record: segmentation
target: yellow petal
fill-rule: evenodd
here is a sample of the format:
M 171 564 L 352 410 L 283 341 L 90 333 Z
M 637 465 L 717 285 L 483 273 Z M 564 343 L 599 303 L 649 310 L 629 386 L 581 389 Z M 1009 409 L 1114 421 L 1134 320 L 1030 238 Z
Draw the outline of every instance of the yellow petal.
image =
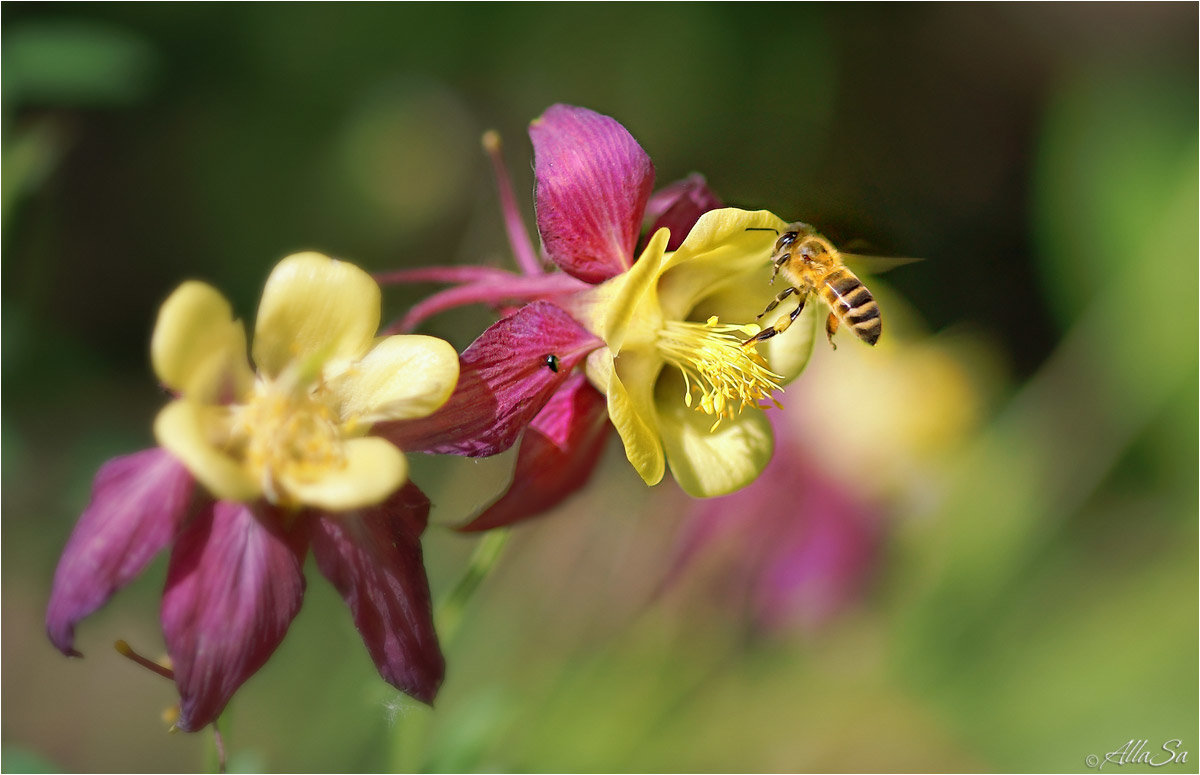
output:
M 155 436 L 161 446 L 175 456 L 189 471 L 215 498 L 234 501 L 250 501 L 261 495 L 261 487 L 239 463 L 215 444 L 213 440 L 225 437 L 230 421 L 229 410 L 223 407 L 202 405 L 188 400 L 178 400 L 170 403 L 159 412 L 154 423 Z
M 243 396 L 251 386 L 253 377 L 247 362 L 245 330 L 240 321 L 234 320 L 231 305 L 216 289 L 202 282 L 188 281 L 175 290 L 161 306 L 151 342 L 151 359 L 154 370 L 160 381 L 169 388 L 201 403 L 214 403 Z
M 352 361 L 364 354 L 372 342 L 380 320 L 380 289 L 368 274 L 353 264 L 335 260 L 318 253 L 309 252 L 296 254 L 283 259 L 272 272 L 265 286 L 256 324 L 253 348 L 254 359 L 260 370 L 276 377 L 294 361 L 304 374 L 313 376 L 329 361 Z
M 365 437 L 346 441 L 343 449 L 346 456 L 345 465 L 329 471 L 326 475 L 311 481 L 298 481 L 283 477 L 279 484 L 291 498 L 300 503 L 333 512 L 344 511 L 378 504 L 398 489 L 407 479 L 408 466 L 406 458 L 393 444 L 376 437 Z
M 656 285 L 670 233 L 668 229 L 659 229 L 653 236 L 641 256 L 631 269 L 603 285 L 611 284 L 615 292 L 602 304 L 597 307 L 601 320 L 598 327 L 602 337 L 614 355 L 620 354 L 631 328 L 652 334 L 661 327 L 662 317 L 658 307 Z
M 647 484 L 654 485 L 661 481 L 665 471 L 665 463 L 653 398 L 653 379 L 661 365 L 643 357 L 635 359 L 627 357 L 610 371 L 606 383 L 607 406 L 609 415 L 625 447 L 627 458 Z M 589 377 L 602 369 L 593 368 L 589 357 Z
M 449 343 L 437 338 L 417 335 L 385 337 L 364 357 L 328 384 L 329 389 L 340 403 L 340 415 L 343 420 L 356 420 L 366 424 L 384 421 L 424 417 L 443 405 L 452 393 L 458 379 L 459 361 L 457 353 Z
M 585 372 L 592 385 L 599 391 L 607 395 L 608 385 L 612 376 L 614 366 L 612 352 L 605 347 L 596 349 L 588 355 L 585 362 Z
M 752 273 L 768 266 L 774 243 L 787 224 L 768 211 L 746 211 L 734 208 L 724 208 L 703 214 L 679 248 L 664 262 L 658 287 L 659 301 L 664 317 L 671 319 L 687 319 L 692 308 L 705 297 L 730 284 L 753 281 Z
M 660 379 L 657 391 L 659 427 L 668 463 L 674 477 L 683 490 L 694 497 L 714 497 L 730 493 L 752 482 L 765 468 L 773 452 L 773 436 L 770 424 L 763 411 L 751 408 L 730 419 L 723 419 L 716 431 L 710 431 L 715 417 L 687 408 L 681 399 L 683 384 L 673 371 Z

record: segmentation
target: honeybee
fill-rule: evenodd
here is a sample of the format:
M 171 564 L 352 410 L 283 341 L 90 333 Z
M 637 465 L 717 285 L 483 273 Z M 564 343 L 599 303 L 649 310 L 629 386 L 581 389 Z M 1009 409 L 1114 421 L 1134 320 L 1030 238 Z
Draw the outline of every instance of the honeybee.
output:
M 793 294 L 799 296 L 799 304 L 795 309 L 777 319 L 775 323 L 744 342 L 743 347 L 764 341 L 784 332 L 800 316 L 811 293 L 816 292 L 830 309 L 825 327 L 830 344 L 836 349 L 832 336 L 843 322 L 862 340 L 871 346 L 875 344 L 881 332 L 881 320 L 879 306 L 870 292 L 857 276 L 844 266 L 841 253 L 811 226 L 800 221 L 789 225 L 776 241 L 771 258 L 774 267 L 770 283 L 781 273 L 789 287 L 776 296 L 758 317 L 760 319 Z

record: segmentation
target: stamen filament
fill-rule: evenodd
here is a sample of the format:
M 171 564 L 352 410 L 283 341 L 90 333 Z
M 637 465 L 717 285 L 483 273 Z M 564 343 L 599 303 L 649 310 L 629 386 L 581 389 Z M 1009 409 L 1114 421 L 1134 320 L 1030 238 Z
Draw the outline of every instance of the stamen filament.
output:
M 118 640 L 114 643 L 114 647 L 117 652 L 139 665 L 169 680 L 174 680 L 174 671 L 139 654 L 131 648 L 125 640 Z
M 781 389 L 781 376 L 771 371 L 763 358 L 755 349 L 743 347 L 744 337 L 757 333 L 757 326 L 721 324 L 715 316 L 704 323 L 681 321 L 667 321 L 659 335 L 658 348 L 664 360 L 679 368 L 685 383 L 684 404 L 689 407 L 698 401 L 697 410 L 717 418 L 710 431 L 715 431 L 723 419 L 732 419 L 748 405 L 759 407 L 759 400 L 770 399 L 773 392 Z

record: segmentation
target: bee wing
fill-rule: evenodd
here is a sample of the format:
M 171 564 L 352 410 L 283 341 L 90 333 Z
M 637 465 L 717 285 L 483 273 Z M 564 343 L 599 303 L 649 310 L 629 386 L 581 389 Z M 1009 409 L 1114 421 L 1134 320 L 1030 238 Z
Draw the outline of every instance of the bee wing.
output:
M 838 252 L 845 264 L 854 271 L 860 271 L 866 274 L 873 275 L 879 274 L 901 266 L 922 261 L 925 259 L 914 257 L 895 257 L 866 255 L 850 252 Z

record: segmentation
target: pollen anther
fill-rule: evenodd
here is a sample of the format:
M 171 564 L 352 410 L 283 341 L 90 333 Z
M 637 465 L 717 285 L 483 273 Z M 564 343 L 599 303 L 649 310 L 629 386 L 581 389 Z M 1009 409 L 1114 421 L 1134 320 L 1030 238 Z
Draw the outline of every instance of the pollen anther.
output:
M 324 387 L 320 382 L 306 390 L 264 380 L 259 382 L 249 402 L 240 407 L 231 433 L 233 446 L 244 449 L 244 463 L 253 477 L 262 483 L 264 494 L 271 501 L 282 504 L 287 487 L 279 487 L 280 481 L 311 482 L 345 465 L 342 434 L 334 413 L 323 399 Z
M 680 369 L 685 383 L 684 405 L 717 418 L 710 430 L 715 432 L 723 419 L 732 419 L 747 406 L 760 407 L 761 400 L 771 400 L 771 393 L 782 389 L 781 376 L 771 371 L 763 358 L 755 349 L 742 347 L 744 336 L 755 333 L 754 326 L 723 324 L 714 316 L 703 323 L 686 321 L 667 321 L 659 335 L 658 348 L 664 360 Z

